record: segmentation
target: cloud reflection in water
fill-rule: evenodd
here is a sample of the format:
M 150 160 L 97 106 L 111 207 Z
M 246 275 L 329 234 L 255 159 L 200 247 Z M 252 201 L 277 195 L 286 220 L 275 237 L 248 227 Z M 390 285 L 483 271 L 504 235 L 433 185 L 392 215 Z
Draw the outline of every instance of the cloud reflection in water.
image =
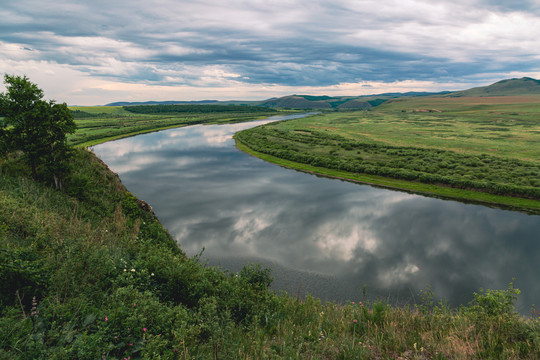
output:
M 204 256 L 212 262 L 237 270 L 248 261 L 265 262 L 273 267 L 277 285 L 290 291 L 311 292 L 318 296 L 338 301 L 361 298 L 363 285 L 367 285 L 368 293 L 389 297 L 391 301 L 405 301 L 418 296 L 419 291 L 430 285 L 436 295 L 447 298 L 452 305 L 469 301 L 473 292 L 483 288 L 505 289 L 512 278 L 516 278 L 516 287 L 521 288 L 520 306 L 523 313 L 540 297 L 538 278 L 540 217 L 391 191 L 313 176 L 269 164 L 238 151 L 235 147 L 231 137 L 234 132 L 254 125 L 245 124 L 196 126 L 159 132 L 116 141 L 96 146 L 95 151 L 114 171 L 118 172 L 128 189 L 151 204 L 162 222 L 188 254 L 198 254 L 204 246 Z

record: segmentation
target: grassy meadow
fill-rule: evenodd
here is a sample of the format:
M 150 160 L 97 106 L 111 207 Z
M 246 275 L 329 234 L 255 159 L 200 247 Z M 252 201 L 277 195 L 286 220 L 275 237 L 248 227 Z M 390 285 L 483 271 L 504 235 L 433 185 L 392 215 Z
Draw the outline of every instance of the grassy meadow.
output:
M 235 138 L 241 148 L 269 161 L 310 172 L 426 194 L 518 208 L 536 213 L 540 213 L 540 96 L 521 96 L 517 97 L 480 97 L 476 98 L 428 97 L 392 100 L 370 111 L 326 113 L 311 117 L 270 124 L 238 133 Z
M 363 297 L 344 304 L 326 303 L 311 297 L 302 299 L 268 290 L 272 280 L 270 270 L 248 263 L 238 274 L 207 266 L 197 257 L 187 258 L 152 213 L 150 208 L 129 193 L 114 174 L 90 152 L 84 149 L 76 149 L 72 164 L 73 172 L 62 193 L 33 180 L 26 165 L 16 153 L 0 160 L 0 332 L 0 359 L 524 359 L 538 359 L 540 355 L 540 312 L 533 308 L 530 317 L 521 317 L 513 307 L 519 291 L 510 284 L 507 289 L 482 291 L 475 294 L 471 303 L 455 309 L 433 301 L 434 295 L 427 289 L 419 294 L 420 302 L 414 306 L 394 307 L 382 300 L 370 301 Z
M 67 138 L 72 145 L 83 147 L 95 145 L 103 142 L 134 135 L 170 128 L 199 124 L 223 123 L 254 120 L 277 114 L 278 111 L 262 108 L 251 111 L 234 112 L 226 111 L 202 112 L 195 111 L 190 113 L 174 111 L 167 113 L 155 113 L 151 110 L 157 106 L 147 106 L 143 112 L 133 112 L 128 110 L 139 106 L 128 107 L 116 106 L 97 106 L 93 107 L 69 107 L 74 115 L 78 130 Z M 220 106 L 225 110 L 230 107 L 224 105 Z M 254 107 L 245 107 L 251 109 Z

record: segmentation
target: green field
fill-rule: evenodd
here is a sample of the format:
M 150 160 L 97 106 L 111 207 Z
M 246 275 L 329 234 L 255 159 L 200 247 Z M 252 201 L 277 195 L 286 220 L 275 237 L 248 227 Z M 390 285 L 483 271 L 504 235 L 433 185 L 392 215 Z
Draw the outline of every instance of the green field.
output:
M 72 145 L 84 147 L 120 138 L 164 129 L 197 124 L 224 123 L 254 120 L 277 114 L 277 111 L 264 108 L 242 107 L 242 108 L 254 109 L 250 112 L 242 111 L 233 112 L 229 111 L 201 112 L 203 111 L 183 112 L 179 111 L 166 113 L 151 113 L 156 106 L 147 106 L 143 108 L 144 113 L 136 113 L 128 110 L 141 107 L 137 106 L 130 107 L 114 106 L 97 106 L 93 107 L 70 107 L 74 115 L 78 130 L 67 138 Z M 230 106 L 218 106 L 226 111 Z
M 540 209 L 540 96 L 522 96 L 515 97 L 453 98 L 444 97 L 404 99 L 390 101 L 370 111 L 338 112 L 270 124 L 240 132 L 234 137 L 246 150 L 266 159 L 287 166 L 312 172 L 431 195 L 516 207 L 537 213 Z

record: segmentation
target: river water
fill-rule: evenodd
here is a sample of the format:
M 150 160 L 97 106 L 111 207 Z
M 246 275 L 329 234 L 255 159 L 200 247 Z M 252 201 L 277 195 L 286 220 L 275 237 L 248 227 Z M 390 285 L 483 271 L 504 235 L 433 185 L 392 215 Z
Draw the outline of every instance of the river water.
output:
M 284 116 L 256 122 L 222 125 L 201 125 L 167 130 L 109 142 L 94 147 L 93 151 L 117 173 L 130 191 L 150 204 L 163 224 L 188 255 L 203 253 L 202 260 L 236 272 L 250 261 L 272 268 L 275 289 L 301 296 L 309 293 L 328 301 L 362 301 L 365 292 L 370 299 L 384 299 L 395 305 L 420 301 L 419 291 L 430 288 L 437 300 L 443 298 L 452 305 L 466 304 L 479 289 L 506 289 L 514 277 L 515 286 L 522 291 L 517 304 L 521 313 L 529 315 L 532 304 L 540 305 L 540 216 L 432 198 L 315 176 L 267 163 L 237 150 L 231 137 L 235 132 L 267 122 L 291 118 Z

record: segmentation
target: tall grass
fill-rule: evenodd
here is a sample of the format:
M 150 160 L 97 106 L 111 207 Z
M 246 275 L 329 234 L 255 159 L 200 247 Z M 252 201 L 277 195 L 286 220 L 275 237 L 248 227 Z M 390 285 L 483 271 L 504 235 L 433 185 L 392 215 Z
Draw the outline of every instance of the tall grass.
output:
M 197 124 L 224 123 L 247 121 L 259 119 L 272 115 L 275 110 L 265 111 L 265 108 L 256 108 L 260 111 L 251 111 L 252 107 L 243 107 L 216 106 L 221 109 L 230 109 L 225 112 L 216 112 L 208 105 L 194 107 L 192 112 L 154 113 L 134 113 L 126 110 L 122 107 L 71 107 L 77 126 L 77 131 L 68 137 L 70 144 L 85 147 L 120 138 L 170 128 Z M 235 109 L 241 109 L 244 111 L 229 111 Z M 139 107 L 126 107 L 131 110 Z M 156 106 L 159 110 L 165 106 Z
M 24 164 L 15 156 L 0 161 L 0 339 L 0 359 L 280 359 L 285 358 L 298 359 L 540 359 L 540 320 L 537 316 L 523 319 L 512 307 L 518 292 L 511 284 L 508 289 L 479 292 L 470 305 L 452 310 L 443 304 L 433 304 L 429 292 L 417 306 L 393 307 L 383 301 L 368 302 L 363 299 L 346 304 L 324 303 L 313 297 L 302 299 L 269 291 L 271 276 L 269 270 L 248 263 L 238 274 L 207 266 L 197 257 L 187 258 L 149 209 L 126 190 L 115 175 L 87 150 L 77 150 L 73 165 L 74 172 L 63 193 L 31 180 Z
M 538 103 L 492 104 L 488 102 L 481 105 L 470 104 L 470 99 L 460 99 L 424 98 L 394 101 L 368 112 L 345 112 L 326 114 L 265 125 L 239 132 L 235 136 L 238 145 L 244 147 L 246 151 L 270 161 L 298 169 L 405 190 L 467 200 L 508 205 L 539 213 L 540 183 Z

